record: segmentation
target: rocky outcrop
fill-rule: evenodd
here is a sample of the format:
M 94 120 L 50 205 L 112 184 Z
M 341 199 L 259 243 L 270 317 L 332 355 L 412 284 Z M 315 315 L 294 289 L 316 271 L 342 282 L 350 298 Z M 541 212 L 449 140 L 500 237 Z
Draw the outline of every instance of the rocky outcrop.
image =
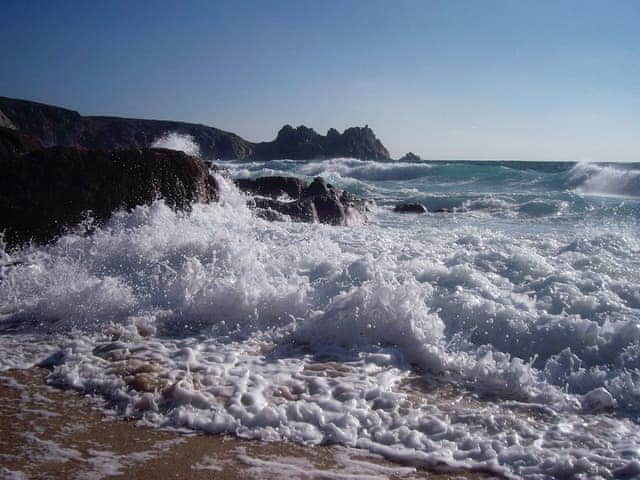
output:
M 10 120 L 4 114 L 0 109 L 0 127 L 15 130 L 16 128 Z
M 412 152 L 408 152 L 402 157 L 397 161 L 407 162 L 411 162 L 422 161 L 422 158 L 418 155 Z
M 341 135 L 336 129 L 330 129 L 326 136 L 321 135 L 311 128 L 300 126 L 296 128 L 286 124 L 279 132 L 275 140 L 271 142 L 256 143 L 253 157 L 257 159 L 270 159 L 283 158 L 297 160 L 345 157 L 374 160 L 389 160 L 390 156 L 388 151 L 368 126 L 348 128 Z
M 91 149 L 137 149 L 150 147 L 155 140 L 170 132 L 174 132 L 192 136 L 199 146 L 203 157 L 215 159 L 237 159 L 248 158 L 253 153 L 253 144 L 234 134 L 207 126 L 183 122 L 92 116 L 81 116 L 78 112 L 58 107 L 27 101 L 0 97 L 0 109 L 17 129 L 36 137 L 46 146 L 78 146 Z
M 300 179 L 294 177 L 275 176 L 263 177 L 255 179 L 240 179 L 235 182 L 240 190 L 257 195 L 274 198 L 275 199 L 286 195 L 292 199 L 299 199 L 307 186 L 306 182 Z
M 42 148 L 42 145 L 36 138 L 16 130 L 0 127 L 0 158 L 4 158 L 12 156 L 24 154 Z
M 422 204 L 414 203 L 400 203 L 395 206 L 394 211 L 398 213 L 411 213 L 420 214 L 427 213 L 427 209 Z
M 191 136 L 198 145 L 203 158 L 228 160 L 232 159 L 265 160 L 288 158 L 298 160 L 343 157 L 378 160 L 390 160 L 388 151 L 368 126 L 350 128 L 341 133 L 331 128 L 325 137 L 312 129 L 303 126 L 296 128 L 284 126 L 272 142 L 252 143 L 235 134 L 207 126 L 183 122 L 92 116 L 81 116 L 78 112 L 58 107 L 22 100 L 0 97 L 0 120 L 8 128 L 15 128 L 36 137 L 46 146 L 77 146 L 93 149 L 137 149 L 150 147 L 154 141 L 170 132 Z
M 5 232 L 5 241 L 10 247 L 19 245 L 30 240 L 38 242 L 48 242 L 69 228 L 80 224 L 89 214 L 97 225 L 111 216 L 112 212 L 122 209 L 128 210 L 140 205 L 148 204 L 162 197 L 172 208 L 186 209 L 194 202 L 207 202 L 217 199 L 218 185 L 202 160 L 177 151 L 158 149 L 111 151 L 91 150 L 69 147 L 54 147 L 35 151 L 21 156 L 0 156 L 0 230 Z
M 297 178 L 276 176 L 278 177 L 263 177 L 256 180 L 246 179 L 239 180 L 235 182 L 241 190 L 257 195 L 251 200 L 250 205 L 257 209 L 259 215 L 270 220 L 279 220 L 286 216 L 296 221 L 325 223 L 333 225 L 346 225 L 351 217 L 357 213 L 364 213 L 368 208 L 368 202 L 348 192 L 338 189 L 327 183 L 320 177 L 315 178 L 311 185 Z M 286 194 L 289 200 L 281 199 Z

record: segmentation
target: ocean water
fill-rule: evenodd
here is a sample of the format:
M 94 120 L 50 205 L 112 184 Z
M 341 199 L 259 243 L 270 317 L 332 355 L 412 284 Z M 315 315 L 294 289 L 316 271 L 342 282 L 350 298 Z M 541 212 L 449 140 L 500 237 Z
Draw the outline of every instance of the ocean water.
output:
M 117 414 L 139 418 L 145 424 L 308 444 L 335 443 L 369 450 L 409 466 L 443 469 L 476 468 L 511 478 L 640 478 L 640 165 L 506 162 L 378 162 L 338 159 L 321 161 L 225 162 L 234 177 L 286 174 L 309 179 L 319 175 L 342 188 L 375 199 L 377 205 L 365 218 L 353 217 L 347 227 L 263 221 L 245 207 L 246 197 L 224 180 L 220 204 L 196 205 L 190 213 L 175 213 L 161 202 L 117 215 L 90 236 L 73 231 L 53 244 L 0 253 L 0 367 L 19 368 L 39 363 L 51 367 L 50 383 L 101 396 Z M 398 201 L 422 202 L 431 212 L 425 215 L 401 215 L 391 211 Z

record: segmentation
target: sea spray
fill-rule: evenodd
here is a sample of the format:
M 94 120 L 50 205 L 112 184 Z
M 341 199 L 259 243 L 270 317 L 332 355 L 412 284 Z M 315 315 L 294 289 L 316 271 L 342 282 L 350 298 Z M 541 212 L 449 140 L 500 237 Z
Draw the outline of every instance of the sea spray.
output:
M 530 478 L 597 476 L 612 478 L 639 466 L 637 413 L 640 409 L 640 247 L 634 204 L 592 202 L 558 189 L 569 170 L 552 170 L 547 180 L 539 169 L 505 167 L 513 179 L 490 189 L 484 173 L 475 165 L 434 166 L 440 178 L 366 180 L 341 177 L 378 197 L 380 206 L 366 224 L 353 227 L 263 221 L 246 208 L 246 197 L 221 177 L 221 203 L 195 206 L 190 212 L 174 212 L 161 202 L 116 215 L 90 236 L 70 233 L 49 246 L 31 246 L 11 254 L 13 265 L 4 270 L 0 292 L 2 364 L 5 368 L 41 362 L 53 368 L 50 382 L 102 395 L 125 414 L 136 416 L 151 425 L 178 426 L 268 440 L 288 440 L 308 444 L 337 443 L 364 448 L 413 465 L 476 467 L 510 476 Z M 465 200 L 498 198 L 508 203 L 466 203 L 460 211 L 411 217 L 396 215 L 386 205 L 410 195 L 446 194 L 452 179 L 467 186 L 454 194 Z M 529 175 L 539 183 L 525 197 L 571 202 L 565 210 L 590 208 L 591 215 L 521 214 L 517 207 L 525 199 L 517 186 Z M 284 162 L 227 165 L 252 176 L 265 171 L 317 175 L 322 164 Z M 602 209 L 616 209 L 617 219 L 603 232 Z M 338 160 L 326 164 L 331 172 L 336 164 L 358 161 Z M 442 170 L 453 173 L 442 183 Z
M 192 135 L 177 133 L 179 132 L 168 132 L 155 140 L 150 147 L 155 148 L 166 148 L 166 149 L 182 151 L 186 154 L 199 157 L 201 155 L 199 146 Z

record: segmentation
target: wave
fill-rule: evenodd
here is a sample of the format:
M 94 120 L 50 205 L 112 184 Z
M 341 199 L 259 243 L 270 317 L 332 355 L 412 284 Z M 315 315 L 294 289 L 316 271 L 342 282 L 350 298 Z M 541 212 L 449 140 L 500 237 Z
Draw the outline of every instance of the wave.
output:
M 587 163 L 579 163 L 572 168 L 567 177 L 565 184 L 566 188 L 571 189 L 583 194 L 607 195 L 635 197 L 640 197 L 640 170 L 633 167 L 602 165 Z
M 584 230 L 580 242 L 572 234 L 516 235 L 456 223 L 414 224 L 411 229 L 385 228 L 374 223 L 353 228 L 263 221 L 246 209 L 246 198 L 221 178 L 222 191 L 220 204 L 196 205 L 191 212 L 175 213 L 162 202 L 117 215 L 90 236 L 69 234 L 50 245 L 1 254 L 7 264 L 0 279 L 0 361 L 5 368 L 19 363 L 16 344 L 29 345 L 28 356 L 54 368 L 49 381 L 105 396 L 120 406 L 123 414 L 142 417 L 150 424 L 232 433 L 245 437 L 313 443 L 334 442 L 363 448 L 417 465 L 479 467 L 503 474 L 534 478 L 586 471 L 609 478 L 639 459 L 624 446 L 640 443 L 638 428 L 628 417 L 640 410 L 639 243 L 637 235 Z M 477 208 L 504 208 L 499 202 L 481 202 Z M 557 419 L 567 426 L 558 444 Z
M 432 171 L 432 165 L 426 163 L 410 162 L 387 162 L 365 161 L 350 159 L 332 159 L 323 161 L 309 162 L 302 165 L 296 170 L 301 174 L 309 176 L 328 175 L 337 174 L 344 178 L 348 177 L 359 180 L 382 181 L 396 181 L 420 178 L 429 175 Z
M 189 155 L 199 157 L 201 156 L 200 147 L 192 135 L 175 132 L 168 132 L 155 140 L 150 147 L 155 148 L 162 148 L 181 151 Z

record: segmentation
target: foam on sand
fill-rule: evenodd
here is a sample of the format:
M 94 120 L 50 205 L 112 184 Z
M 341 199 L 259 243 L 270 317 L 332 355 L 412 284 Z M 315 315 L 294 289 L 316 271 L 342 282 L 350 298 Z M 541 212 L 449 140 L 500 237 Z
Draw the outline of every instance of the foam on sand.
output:
M 28 361 L 42 361 L 53 369 L 49 381 L 106 397 L 122 413 L 139 417 L 148 425 L 182 427 L 249 438 L 293 441 L 305 444 L 335 443 L 365 449 L 414 466 L 485 469 L 508 476 L 532 478 L 639 474 L 640 436 L 633 414 L 640 408 L 640 296 L 640 244 L 637 236 L 623 229 L 610 234 L 586 226 L 576 241 L 575 231 L 512 232 L 462 223 L 454 217 L 435 226 L 428 219 L 408 226 L 389 226 L 383 210 L 367 225 L 343 228 L 312 224 L 270 223 L 254 217 L 232 185 L 224 184 L 221 204 L 196 205 L 191 212 L 175 213 L 161 202 L 116 215 L 90 237 L 68 234 L 53 244 L 10 253 L 13 264 L 2 271 L 0 358 L 6 368 L 21 363 L 16 342 L 30 345 Z

